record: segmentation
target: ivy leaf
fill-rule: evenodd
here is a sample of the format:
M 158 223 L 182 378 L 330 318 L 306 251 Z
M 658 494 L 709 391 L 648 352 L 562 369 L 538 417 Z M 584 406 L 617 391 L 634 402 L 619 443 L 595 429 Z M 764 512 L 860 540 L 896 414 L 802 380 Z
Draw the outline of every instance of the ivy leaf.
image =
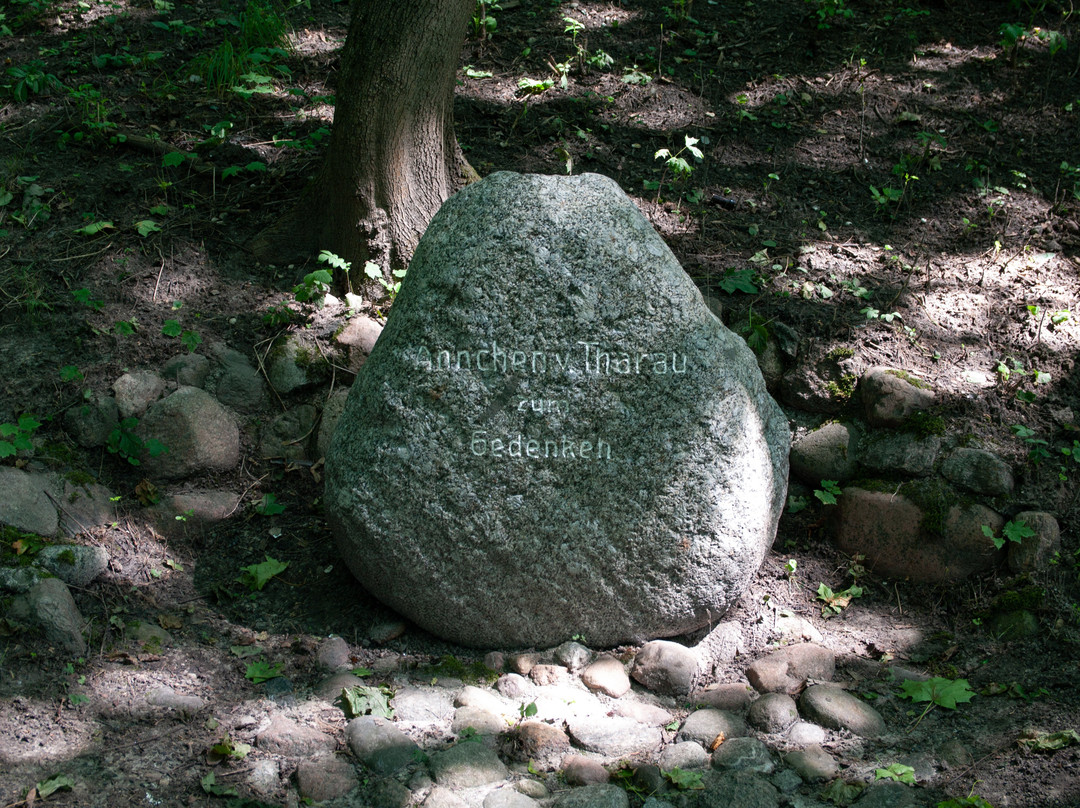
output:
M 177 320 L 170 319 L 165 321 L 162 328 L 162 334 L 171 337 L 178 337 L 182 332 L 182 328 L 180 324 Z
M 261 591 L 269 580 L 285 570 L 288 566 L 288 562 L 282 562 L 267 556 L 264 562 L 241 568 L 241 575 L 234 580 L 247 586 L 254 591 Z
M 93 222 L 81 228 L 79 228 L 74 231 L 76 234 L 89 236 L 94 235 L 104 229 L 113 229 L 114 227 L 113 222 L 109 221 L 103 222 Z
M 348 719 L 368 714 L 389 719 L 393 718 L 393 710 L 389 702 L 389 691 L 383 687 L 372 687 L 360 685 L 343 688 L 338 701 Z
M 280 676 L 283 669 L 283 663 L 275 663 L 271 664 L 264 660 L 259 660 L 248 664 L 245 674 L 245 678 L 249 679 L 255 684 L 260 684 Z
M 173 151 L 164 155 L 162 159 L 162 167 L 173 167 L 181 165 L 184 161 L 185 157 L 181 152 Z

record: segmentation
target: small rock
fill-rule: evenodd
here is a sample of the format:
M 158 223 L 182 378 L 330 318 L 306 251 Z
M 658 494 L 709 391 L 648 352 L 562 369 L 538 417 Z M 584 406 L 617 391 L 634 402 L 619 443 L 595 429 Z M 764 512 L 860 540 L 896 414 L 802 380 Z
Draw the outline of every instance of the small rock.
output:
M 985 450 L 970 448 L 959 448 L 950 453 L 941 466 L 941 472 L 947 479 L 972 491 L 989 496 L 1006 496 L 1012 493 L 1014 486 L 1013 474 L 1009 466 L 998 456 Z
M 503 653 L 498 651 L 493 651 L 487 653 L 484 657 L 483 662 L 484 666 L 489 670 L 497 673 L 501 673 L 505 666 L 505 657 Z
M 658 760 L 659 766 L 663 769 L 669 771 L 675 768 L 685 770 L 703 768 L 709 764 L 709 754 L 700 743 L 689 741 L 682 741 L 670 745 L 664 748 Z
M 699 672 L 714 666 L 729 662 L 735 658 L 742 650 L 742 626 L 736 621 L 726 621 L 718 624 L 691 650 L 697 656 Z
M 0 524 L 5 524 L 22 531 L 48 537 L 55 536 L 59 525 L 58 512 L 46 492 L 56 498 L 58 494 L 51 476 L 31 473 L 8 466 L 0 466 L 0 491 L 4 492 L 0 500 Z
M 302 725 L 282 715 L 275 715 L 268 726 L 256 734 L 256 742 L 259 748 L 271 753 L 289 757 L 308 758 L 320 752 L 332 752 L 336 746 L 334 738 L 313 728 Z
M 105 446 L 111 433 L 119 423 L 119 412 L 114 398 L 97 393 L 82 403 L 71 407 L 64 413 L 64 427 L 76 443 L 82 448 L 95 448 Z
M 671 788 L 671 783 L 664 777 L 660 767 L 652 764 L 643 764 L 636 767 L 630 780 L 632 784 L 645 794 L 662 794 L 668 792 Z
M 708 708 L 694 711 L 685 720 L 676 737 L 677 742 L 691 741 L 699 744 L 710 751 L 720 738 L 722 743 L 727 739 L 744 736 L 747 730 L 741 719 L 731 713 L 716 709 Z
M 858 800 L 853 804 L 852 808 L 915 808 L 918 804 L 918 791 L 909 786 L 898 783 L 879 782 L 869 786 Z
M 297 766 L 297 779 L 300 796 L 316 802 L 338 798 L 347 794 L 354 789 L 359 781 L 354 767 L 344 759 L 333 755 L 319 755 L 309 760 L 302 760 Z
M 166 362 L 162 369 L 162 376 L 167 381 L 172 381 L 182 386 L 190 386 L 202 388 L 206 383 L 211 370 L 211 365 L 208 358 L 199 354 L 188 353 L 175 356 Z
M 503 787 L 486 794 L 481 808 L 539 808 L 536 800 L 512 787 Z
M 631 719 L 639 723 L 654 726 L 664 726 L 672 723 L 673 717 L 671 713 L 658 705 L 636 700 L 631 701 L 621 700 L 612 707 L 615 715 Z
M 0 567 L 0 590 L 21 594 L 26 593 L 45 577 L 45 572 L 35 567 L 20 567 L 16 568 L 6 567 Z
M 826 731 L 821 727 L 815 724 L 799 721 L 794 724 L 788 732 L 787 739 L 789 744 L 796 747 L 803 747 L 816 744 L 821 745 L 826 739 Z
M 886 727 L 880 715 L 874 708 L 840 688 L 828 685 L 814 685 L 807 688 L 802 694 L 799 700 L 800 713 L 806 718 L 820 725 L 834 729 L 846 729 L 859 736 L 872 738 L 884 734 Z
M 493 750 L 479 743 L 459 743 L 448 749 L 432 755 L 429 764 L 430 770 L 437 784 L 450 788 L 472 788 L 502 781 L 508 777 L 508 770 Z
M 316 656 L 317 664 L 324 669 L 330 671 L 336 671 L 349 666 L 351 653 L 348 645 L 344 639 L 339 636 L 331 636 L 320 644 Z
M 169 536 L 182 536 L 226 519 L 239 511 L 239 496 L 232 491 L 220 490 L 191 490 L 164 496 L 152 510 L 159 530 Z
M 384 719 L 370 716 L 363 716 L 351 720 L 346 726 L 346 739 L 351 750 L 361 762 L 379 774 L 390 774 L 414 762 L 416 754 L 420 752 L 419 747 L 398 728 Z
M 481 709 L 493 714 L 503 716 L 517 715 L 517 708 L 513 707 L 491 691 L 470 685 L 463 688 L 456 695 L 453 702 L 455 707 L 471 707 Z
M 934 404 L 935 396 L 926 383 L 903 371 L 885 367 L 877 366 L 865 371 L 859 383 L 859 389 L 867 421 L 873 426 L 892 427 L 901 426 L 914 412 L 927 409 Z
M 552 804 L 552 808 L 629 808 L 629 801 L 626 791 L 616 784 L 593 784 L 570 790 L 557 796 Z
M 698 673 L 698 656 L 687 647 L 674 642 L 662 640 L 654 640 L 645 644 L 636 657 L 631 676 L 649 690 L 666 695 L 682 696 L 691 692 Z
M 148 371 L 135 371 L 124 374 L 113 383 L 112 387 L 114 392 L 118 412 L 121 418 L 141 417 L 146 411 L 149 406 L 160 398 L 165 389 L 165 381 L 155 373 Z
M 1046 569 L 1050 562 L 1061 549 L 1060 530 L 1057 520 L 1049 513 L 1035 511 L 1026 511 L 1017 514 L 1013 519 L 1014 523 L 1022 521 L 1028 527 L 1035 531 L 1034 535 L 1026 537 L 1019 543 L 1009 542 L 1008 553 L 1008 564 L 1011 571 L 1020 573 Z
M 399 620 L 374 623 L 368 630 L 368 637 L 371 642 L 379 645 L 383 645 L 401 637 L 408 629 L 408 625 L 405 621 Z M 396 658 L 393 665 L 396 670 Z
M 704 791 L 695 792 L 699 798 L 697 808 L 778 808 L 780 801 L 778 792 L 772 784 L 757 773 L 745 771 L 723 771 L 711 770 L 704 773 L 703 778 Z
M 990 621 L 990 628 L 993 635 L 1001 640 L 1014 640 L 1039 635 L 1039 622 L 1037 617 L 1028 610 L 1017 610 L 993 615 Z
M 147 704 L 173 710 L 189 716 L 194 715 L 205 707 L 206 701 L 200 697 L 194 695 L 178 694 L 169 686 L 160 686 L 148 692 L 146 698 Z
M 606 783 L 610 782 L 610 775 L 606 768 L 596 761 L 579 755 L 568 755 L 562 762 L 562 770 L 563 778 L 568 785 L 575 786 L 581 786 Z
M 480 736 L 497 736 L 506 731 L 507 727 L 506 721 L 502 716 L 479 707 L 471 706 L 465 706 L 456 708 L 450 730 L 458 736 L 467 730 L 471 730 Z
M 291 462 L 310 459 L 308 447 L 316 424 L 317 412 L 313 406 L 305 404 L 293 408 L 276 416 L 265 428 L 260 439 L 259 451 L 261 458 L 276 458 Z
M 141 621 L 131 630 L 131 637 L 143 650 L 151 650 L 158 653 L 164 648 L 172 646 L 174 641 L 172 635 L 160 625 L 146 621 Z
M 513 746 L 512 755 L 514 759 L 522 761 L 533 761 L 536 767 L 545 771 L 551 771 L 557 769 L 570 749 L 570 741 L 566 734 L 558 728 L 539 721 L 525 721 L 518 726 L 513 734 Z
M 926 477 L 932 473 L 941 447 L 941 439 L 933 435 L 921 438 L 907 433 L 897 432 L 888 432 L 866 437 L 861 444 L 859 459 L 862 466 L 872 472 L 886 475 L 901 474 L 912 477 Z
M 326 701 L 333 702 L 340 697 L 343 689 L 366 685 L 363 679 L 348 671 L 342 671 L 325 679 L 316 686 L 315 693 L 318 697 Z
M 498 692 L 507 698 L 514 699 L 520 698 L 528 692 L 530 687 L 529 682 L 521 675 L 514 673 L 502 675 L 496 682 L 496 688 Z
M 106 568 L 109 558 L 104 548 L 96 546 L 72 545 L 62 545 L 58 544 L 41 548 L 34 561 L 71 586 L 85 587 L 99 576 Z
M 739 712 L 746 709 L 754 699 L 756 692 L 752 687 L 739 683 L 724 683 L 695 692 L 690 701 L 696 706 L 711 707 L 716 709 Z
M 167 451 L 154 457 L 146 455 L 142 458 L 143 467 L 148 475 L 169 479 L 174 479 L 206 471 L 229 471 L 239 462 L 239 429 L 233 416 L 217 401 L 200 388 L 182 387 L 175 392 L 150 407 L 136 429 L 138 435 L 143 441 L 156 440 L 166 447 Z
M 9 615 L 12 619 L 29 623 L 41 628 L 47 640 L 76 655 L 85 655 L 87 647 L 82 634 L 85 622 L 65 584 L 59 578 L 44 578 L 29 589 L 27 593 L 14 599 L 9 609 Z
M 525 795 L 538 800 L 542 800 L 547 798 L 548 792 L 543 783 L 538 780 L 532 779 L 517 780 L 513 785 L 514 789 Z
M 944 768 L 948 769 L 968 767 L 974 763 L 974 758 L 970 750 L 960 740 L 950 740 L 944 742 L 938 750 L 938 756 Z
M 449 721 L 452 717 L 454 710 L 452 693 L 442 687 L 429 687 L 417 688 L 410 687 L 397 690 L 392 700 L 395 720 L 401 721 L 428 723 Z
M 773 629 L 774 634 L 783 641 L 822 643 L 823 637 L 820 631 L 807 619 L 786 610 L 782 610 L 777 613 Z
M 811 782 L 819 782 L 831 780 L 836 777 L 839 771 L 839 767 L 835 759 L 819 745 L 811 744 L 802 749 L 791 752 L 785 756 L 785 763 L 797 772 L 804 781 Z
M 511 668 L 516 673 L 523 676 L 527 676 L 535 665 L 540 662 L 540 655 L 536 653 L 524 653 L 513 656 L 510 661 Z
M 623 663 L 612 657 L 602 657 L 588 666 L 581 674 L 582 681 L 591 691 L 603 693 L 613 698 L 619 698 L 629 691 L 631 686 L 630 680 Z
M 359 804 L 367 808 L 404 808 L 415 805 L 412 794 L 407 787 L 388 777 L 379 777 L 366 784 L 363 799 Z
M 347 347 L 349 356 L 349 368 L 354 374 L 362 367 L 366 359 L 370 354 L 383 329 L 382 324 L 370 318 L 361 316 L 350 318 L 346 326 L 335 338 L 337 342 Z
M 430 792 L 422 804 L 423 808 L 468 808 L 467 803 L 460 797 L 449 789 L 441 786 L 435 786 Z
M 205 382 L 206 389 L 214 394 L 218 401 L 230 408 L 243 413 L 251 413 L 259 411 L 262 407 L 265 399 L 265 386 L 261 375 L 244 355 L 219 343 L 212 345 L 210 351 L 218 367 Z
M 791 794 L 797 790 L 803 783 L 802 778 L 792 768 L 784 768 L 774 774 L 770 779 L 772 784 L 783 794 Z
M 537 664 L 532 667 L 529 673 L 530 678 L 538 685 L 543 686 L 561 684 L 566 682 L 568 678 L 568 670 L 560 665 Z
M 112 492 L 104 486 L 96 483 L 84 483 L 76 484 L 64 479 L 59 520 L 59 530 L 71 538 L 100 527 L 109 525 L 116 521 L 116 506 Z M 101 548 L 102 557 L 107 565 L 108 555 Z
M 827 681 L 832 679 L 835 669 L 835 657 L 832 651 L 825 647 L 812 643 L 805 643 L 781 648 L 754 662 L 746 669 L 746 676 L 755 689 L 762 693 L 777 692 L 792 694 L 798 692 L 807 679 L 821 680 Z
M 556 661 L 567 668 L 570 672 L 575 674 L 588 665 L 593 656 L 591 651 L 579 642 L 569 641 L 560 645 L 554 649 L 554 657 Z
M 299 333 L 291 333 L 276 341 L 266 362 L 266 373 L 271 386 L 280 395 L 285 395 L 303 387 L 320 382 L 327 376 L 328 363 L 319 352 L 318 347 L 314 346 Z
M 765 733 L 779 733 L 789 728 L 798 718 L 798 711 L 794 699 L 783 693 L 772 692 L 765 694 L 751 705 L 748 715 L 748 720 L 750 724 Z
M 247 779 L 248 783 L 257 794 L 268 795 L 276 791 L 280 784 L 280 766 L 278 760 L 270 758 L 256 761 Z
M 795 441 L 791 447 L 790 461 L 792 473 L 809 485 L 817 486 L 826 479 L 843 482 L 851 478 L 858 469 L 858 434 L 852 427 L 836 422 L 831 422 Z
M 602 717 L 588 716 L 570 718 L 567 723 L 569 733 L 575 743 L 583 749 L 610 757 L 618 757 L 631 754 L 652 752 L 660 747 L 662 740 L 662 735 L 659 729 L 622 717 Z
M 769 774 L 773 772 L 776 764 L 767 746 L 757 738 L 747 737 L 735 737 L 725 741 L 713 752 L 712 767 L 719 770 L 746 771 L 764 774 Z

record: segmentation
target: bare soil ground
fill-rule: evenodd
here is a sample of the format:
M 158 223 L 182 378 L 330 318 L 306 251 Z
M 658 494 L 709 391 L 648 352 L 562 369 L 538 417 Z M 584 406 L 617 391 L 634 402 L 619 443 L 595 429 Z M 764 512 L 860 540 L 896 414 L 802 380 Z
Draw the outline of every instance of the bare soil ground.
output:
M 1080 748 L 1036 753 L 1016 743 L 1022 733 L 1080 729 L 1077 440 L 1080 381 L 1074 359 L 1080 337 L 1080 25 L 1068 4 L 966 0 L 851 0 L 852 17 L 827 14 L 836 5 L 779 0 L 627 0 L 622 3 L 504 3 L 490 38 L 473 31 L 463 51 L 456 110 L 459 140 L 477 171 L 598 172 L 612 176 L 633 196 L 703 290 L 721 299 L 729 326 L 748 335 L 793 328 L 804 362 L 838 348 L 851 350 L 856 368 L 888 363 L 933 383 L 949 431 L 977 438 L 1014 462 L 1019 487 L 1009 508 L 1050 510 L 1064 530 L 1061 557 L 1047 572 L 1021 579 L 1000 575 L 937 588 L 860 575 L 865 595 L 833 619 L 823 620 L 816 586 L 846 587 L 852 562 L 832 551 L 820 509 L 785 517 L 773 554 L 737 611 L 750 649 L 777 607 L 809 617 L 846 661 L 845 675 L 885 692 L 862 661 L 892 660 L 948 678 L 967 678 L 979 695 L 954 713 L 936 709 L 910 736 L 910 759 L 950 738 L 964 742 L 974 758 L 934 782 L 927 804 L 975 790 L 999 808 L 1080 805 Z M 336 557 L 319 512 L 319 486 L 310 470 L 247 460 L 237 472 L 201 482 L 245 493 L 245 512 L 224 525 L 164 540 L 145 519 L 138 471 L 107 452 L 81 452 L 65 437 L 58 416 L 90 390 L 104 391 L 124 369 L 156 368 L 183 348 L 161 328 L 171 318 L 201 337 L 255 355 L 286 325 L 262 315 L 292 296 L 291 287 L 316 266 L 258 266 L 244 246 L 293 204 L 321 158 L 332 115 L 336 51 L 345 36 L 347 5 L 315 0 L 287 10 L 291 47 L 246 65 L 248 77 L 213 87 L 204 59 L 240 30 L 242 4 L 227 1 L 15 0 L 7 4 L 0 123 L 0 424 L 27 412 L 52 417 L 38 432 L 37 462 L 90 473 L 121 495 L 115 526 L 83 538 L 109 548 L 110 572 L 76 599 L 93 626 L 91 654 L 77 661 L 0 621 L 0 742 L 26 752 L 0 772 L 0 806 L 20 805 L 35 782 L 63 772 L 81 784 L 48 799 L 57 805 L 197 803 L 214 730 L 200 720 L 183 724 L 137 707 L 139 695 L 156 684 L 199 690 L 218 718 L 241 713 L 265 694 L 230 648 L 258 643 L 300 691 L 318 681 L 311 649 L 332 632 L 363 648 L 357 661 L 398 654 L 410 664 L 450 654 L 473 658 L 414 629 L 379 646 L 392 616 L 357 589 Z M 1022 592 L 1040 621 L 1037 635 L 1010 642 L 986 630 L 996 602 Z M 234 582 L 240 568 L 268 555 L 291 562 L 288 572 L 252 599 Z M 689 135 L 704 154 L 682 177 L 653 155 L 662 147 L 678 155 Z M 139 620 L 166 627 L 175 645 L 139 645 L 130 634 Z M 249 507 L 270 492 L 288 507 L 270 520 Z M 791 413 L 805 428 L 827 416 Z

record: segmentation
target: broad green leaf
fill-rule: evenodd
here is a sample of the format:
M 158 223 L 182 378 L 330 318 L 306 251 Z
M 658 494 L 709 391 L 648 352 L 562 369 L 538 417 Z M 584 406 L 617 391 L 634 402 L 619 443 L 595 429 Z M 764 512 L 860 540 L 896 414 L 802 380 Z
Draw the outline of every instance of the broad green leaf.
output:
M 906 680 L 902 684 L 902 697 L 909 698 L 915 702 L 930 702 L 948 709 L 956 709 L 957 704 L 969 702 L 975 694 L 971 689 L 966 679 L 951 680 L 941 677 L 935 677 L 925 681 Z
M 177 320 L 170 319 L 165 321 L 162 328 L 162 334 L 171 337 L 178 337 L 182 332 L 182 328 L 180 324 Z
M 38 796 L 44 799 L 50 796 L 60 790 L 70 790 L 74 788 L 75 782 L 70 776 L 63 774 L 59 774 L 42 782 L 38 782 L 35 786 Z
M 1058 750 L 1074 744 L 1080 744 L 1080 734 L 1075 730 L 1070 729 L 1051 733 L 1040 733 L 1030 738 L 1020 738 L 1019 743 L 1024 746 L 1037 751 Z
M 285 570 L 288 566 L 288 562 L 282 562 L 267 556 L 264 562 L 242 568 L 241 573 L 235 580 L 247 586 L 255 591 L 261 591 L 268 581 Z
M 85 226 L 74 231 L 76 234 L 89 236 L 94 235 L 105 229 L 113 229 L 114 227 L 113 222 L 109 221 L 103 222 L 94 222 L 90 223 Z
M 184 154 L 174 151 L 164 155 L 162 159 L 162 167 L 173 167 L 181 165 L 184 162 L 185 158 Z
M 393 717 L 393 710 L 389 702 L 389 691 L 382 687 L 375 687 L 359 685 L 343 688 L 338 701 L 348 719 L 368 714 L 389 719 Z

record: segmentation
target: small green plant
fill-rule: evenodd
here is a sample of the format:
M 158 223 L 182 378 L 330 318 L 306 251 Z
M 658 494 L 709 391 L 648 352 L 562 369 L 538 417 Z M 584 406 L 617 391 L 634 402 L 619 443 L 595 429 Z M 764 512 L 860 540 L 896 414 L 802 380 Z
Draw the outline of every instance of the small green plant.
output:
M 833 505 L 837 504 L 837 497 L 842 494 L 842 490 L 839 485 L 838 481 L 830 480 L 821 480 L 821 489 L 814 490 L 814 496 L 826 505 Z
M 155 438 L 150 438 L 145 441 L 134 432 L 138 425 L 138 419 L 130 417 L 122 420 L 109 434 L 106 447 L 110 453 L 119 455 L 132 465 L 137 466 L 141 464 L 140 457 L 145 452 L 151 457 L 156 457 L 168 452 L 168 448 Z
M 14 83 L 5 85 L 12 99 L 17 102 L 26 102 L 31 96 L 48 94 L 54 90 L 63 90 L 63 85 L 54 74 L 45 72 L 45 62 L 35 60 L 22 65 L 7 68 L 6 75 L 14 79 Z
M 915 775 L 913 767 L 899 763 L 893 763 L 886 767 L 876 769 L 875 774 L 875 781 L 886 779 L 911 785 L 915 785 Z
M 535 716 L 538 712 L 538 708 L 535 701 L 533 701 L 528 704 L 523 704 L 519 705 L 519 723 L 527 719 Z
M 403 269 L 392 270 L 391 274 L 396 280 L 392 282 L 387 281 L 380 266 L 373 262 L 369 261 L 365 263 L 364 271 L 366 276 L 378 282 L 385 290 L 392 304 L 401 288 L 403 278 L 405 277 L 407 270 Z
M 279 503 L 275 494 L 267 492 L 259 503 L 255 505 L 255 511 L 262 516 L 274 516 L 282 513 L 287 509 L 285 505 Z
M 262 563 L 241 568 L 241 573 L 235 580 L 248 588 L 254 593 L 262 590 L 270 580 L 281 573 L 289 566 L 289 562 L 281 562 L 267 555 Z
M 491 39 L 497 28 L 497 19 L 493 12 L 501 11 L 500 3 L 489 0 L 478 0 L 471 21 L 472 33 L 482 42 Z
M 305 275 L 303 282 L 293 288 L 293 294 L 298 303 L 313 302 L 321 299 L 329 290 L 333 279 L 331 273 L 324 269 L 319 269 Z
M 393 692 L 385 686 L 371 686 L 357 685 L 343 688 L 337 702 L 345 714 L 346 718 L 350 719 L 364 715 L 371 715 L 392 720 L 394 711 L 390 704 Z
M 94 299 L 88 289 L 84 288 L 80 288 L 72 291 L 71 293 L 74 298 L 78 302 L 94 311 L 100 311 L 104 306 L 104 301 L 99 299 Z
M 837 19 L 851 19 L 855 14 L 846 4 L 846 0 L 803 0 L 811 7 L 813 14 L 817 21 L 817 28 L 824 30 L 829 29 Z
M 220 740 L 207 749 L 206 754 L 207 762 L 212 766 L 226 760 L 243 760 L 251 750 L 250 745 L 232 740 L 227 732 Z
M 20 451 L 33 452 L 34 448 L 31 439 L 34 433 L 43 424 L 34 416 L 26 412 L 18 418 L 15 423 L 0 423 L 0 459 L 15 456 Z
M 699 162 L 703 160 L 703 153 L 697 146 L 698 142 L 707 143 L 707 139 L 694 138 L 688 135 L 684 135 L 684 146 L 673 154 L 666 148 L 659 149 L 654 155 L 654 159 L 663 159 L 665 168 L 657 189 L 658 193 L 667 178 L 668 170 L 673 174 L 673 184 L 684 182 L 692 174 L 693 168 L 683 155 L 687 153 Z
M 951 680 L 943 677 L 935 677 L 924 681 L 906 680 L 902 683 L 900 696 L 911 700 L 915 703 L 927 703 L 926 707 L 916 719 L 912 727 L 913 730 L 936 705 L 954 711 L 958 704 L 970 702 L 975 695 L 966 679 Z
M 283 663 L 270 663 L 265 660 L 256 660 L 247 665 L 245 673 L 245 677 L 255 684 L 260 684 L 280 676 L 284 668 Z
M 164 322 L 162 329 L 162 334 L 169 337 L 179 337 L 182 345 L 186 348 L 189 353 L 194 352 L 202 342 L 201 336 L 196 331 L 183 329 L 179 322 L 173 319 L 169 319 Z
M 785 562 L 784 569 L 786 577 L 790 580 L 795 576 L 798 565 L 797 559 L 789 559 Z
M 1038 465 L 1044 460 L 1050 457 L 1047 441 L 1035 437 L 1036 431 L 1022 424 L 1015 424 L 1010 427 L 1014 434 L 1028 446 L 1028 455 L 1029 459 L 1033 464 Z
M 721 290 L 729 295 L 738 292 L 749 294 L 756 294 L 759 290 L 758 286 L 754 283 L 755 271 L 749 268 L 738 270 L 728 267 L 717 283 Z
M 864 315 L 867 320 L 880 320 L 887 323 L 891 323 L 896 319 L 902 319 L 902 315 L 897 312 L 882 313 L 877 309 L 868 305 L 859 311 Z
M 1028 526 L 1023 519 L 1008 522 L 1003 526 L 1001 536 L 996 535 L 991 527 L 987 525 L 981 525 L 982 532 L 986 537 L 991 538 L 996 548 L 1000 550 L 1005 546 L 1006 541 L 1020 544 L 1027 538 L 1036 535 L 1035 530 Z
M 822 617 L 831 617 L 841 613 L 850 603 L 854 599 L 860 597 L 864 593 L 862 588 L 854 584 L 843 591 L 835 592 L 824 583 L 819 583 L 816 599 L 823 601 L 822 612 Z
M 662 772 L 663 777 L 670 782 L 679 791 L 702 790 L 705 788 L 702 773 L 697 771 L 684 771 L 676 767 L 671 770 Z

